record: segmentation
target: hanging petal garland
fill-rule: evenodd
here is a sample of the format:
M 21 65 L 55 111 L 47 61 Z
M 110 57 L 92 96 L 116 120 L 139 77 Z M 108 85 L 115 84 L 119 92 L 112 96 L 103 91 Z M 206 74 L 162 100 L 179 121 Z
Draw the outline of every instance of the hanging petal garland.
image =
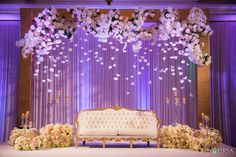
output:
M 203 52 L 200 42 L 200 36 L 209 36 L 213 33 L 209 25 L 207 25 L 207 18 L 204 13 L 201 9 L 195 7 L 191 9 L 189 14 L 187 20 L 181 21 L 179 19 L 179 15 L 178 10 L 168 7 L 170 8 L 160 10 L 161 14 L 160 19 L 159 18 L 160 23 L 158 27 L 158 38 L 159 42 L 158 46 L 161 48 L 161 52 L 163 52 L 162 56 L 162 60 L 165 61 L 170 54 L 170 60 L 175 60 L 175 66 L 170 65 L 170 67 L 165 67 L 162 69 L 160 69 L 160 73 L 159 80 L 163 79 L 162 75 L 169 74 L 177 79 L 180 84 L 176 83 L 173 88 L 172 86 L 173 93 L 177 93 L 177 86 L 180 86 L 180 89 L 184 89 L 184 83 L 187 82 L 191 83 L 193 81 L 189 77 L 185 70 L 183 71 L 182 65 L 190 66 L 189 61 L 200 66 L 210 65 L 211 59 L 209 53 Z M 190 93 L 190 97 L 192 97 L 192 93 Z
M 184 54 L 181 44 L 182 42 L 179 40 L 182 35 L 183 30 L 184 30 L 179 19 L 179 11 L 170 7 L 169 8 L 160 10 L 161 15 L 159 20 L 160 22 L 158 29 L 158 38 L 159 42 L 158 46 L 163 54 L 160 54 L 161 60 L 162 62 L 169 61 L 170 61 L 170 64 L 165 64 L 167 65 L 160 69 L 159 74 L 159 80 L 163 80 L 164 76 L 164 75 L 171 76 L 178 80 L 181 89 L 184 89 L 184 82 L 186 82 L 188 78 L 185 70 L 184 72 L 182 66 L 184 65 L 188 66 L 188 63 L 186 63 L 186 58 L 181 56 Z M 172 87 L 173 94 L 176 100 L 178 99 L 177 92 L 178 94 L 177 88 L 175 88 L 179 85 L 177 83 Z M 175 101 L 176 106 L 177 105 L 179 101 Z M 168 57 L 170 58 L 167 60 L 167 56 Z M 169 104 L 169 100 L 168 98 L 168 102 Z
M 108 38 L 112 37 L 118 40 L 122 44 L 124 44 L 123 50 L 126 50 L 127 43 L 133 42 L 132 47 L 134 52 L 138 52 L 142 47 L 142 40 L 153 38 L 156 36 L 157 29 L 154 25 L 147 29 L 143 29 L 142 27 L 145 21 L 148 16 L 154 17 L 156 15 L 150 10 L 140 9 L 136 10 L 132 13 L 131 18 L 125 18 L 121 16 L 120 11 L 115 9 L 111 10 L 106 14 L 102 14 L 99 9 L 76 8 L 76 9 L 67 10 L 73 15 L 71 16 L 77 18 L 80 27 L 88 33 L 93 35 L 98 38 L 98 41 L 103 42 L 107 42 Z

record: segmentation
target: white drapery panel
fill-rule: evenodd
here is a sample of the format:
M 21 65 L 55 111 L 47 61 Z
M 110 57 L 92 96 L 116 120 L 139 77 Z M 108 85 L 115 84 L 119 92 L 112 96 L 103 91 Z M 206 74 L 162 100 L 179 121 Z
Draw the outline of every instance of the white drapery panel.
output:
M 7 142 L 10 132 L 16 124 L 17 112 L 17 101 L 18 69 L 19 49 L 15 46 L 15 42 L 20 39 L 19 38 L 20 26 L 20 22 L 18 21 L 0 21 L 0 37 L 1 35 L 0 42 L 0 143 L 3 142 Z

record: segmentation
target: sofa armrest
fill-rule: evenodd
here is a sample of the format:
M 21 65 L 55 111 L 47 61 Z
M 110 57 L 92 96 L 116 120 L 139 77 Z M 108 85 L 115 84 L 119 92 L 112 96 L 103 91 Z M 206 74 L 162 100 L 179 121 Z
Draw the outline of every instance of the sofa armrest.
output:
M 159 144 L 160 140 L 160 123 L 161 123 L 159 119 L 157 119 L 157 148 L 161 147 L 160 146 Z
M 79 114 L 78 113 L 75 119 L 76 135 L 76 144 L 75 142 L 76 148 L 78 147 L 79 133 L 79 125 L 78 118 Z

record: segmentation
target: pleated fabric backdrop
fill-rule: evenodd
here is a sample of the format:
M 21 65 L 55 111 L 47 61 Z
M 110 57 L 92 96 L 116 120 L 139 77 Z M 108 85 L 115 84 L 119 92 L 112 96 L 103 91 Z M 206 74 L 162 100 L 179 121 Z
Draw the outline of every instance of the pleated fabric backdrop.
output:
M 235 95 L 236 91 L 236 66 L 234 65 L 236 60 L 236 22 L 212 22 L 211 25 L 214 31 L 214 33 L 211 38 L 211 52 L 212 56 L 211 73 L 211 102 L 210 106 L 211 116 L 211 123 L 212 127 L 216 128 L 220 131 L 223 138 L 223 142 L 230 145 L 236 147 L 236 134 L 235 136 L 236 128 L 235 114 L 236 110 L 236 99 Z
M 49 123 L 73 123 L 77 112 L 84 109 L 105 108 L 117 105 L 131 109 L 136 109 L 151 110 L 155 111 L 163 124 L 171 124 L 177 122 L 190 125 L 196 128 L 197 118 L 196 85 L 196 67 L 193 65 L 185 66 L 180 63 L 181 57 L 176 60 L 171 60 L 170 55 L 176 55 L 177 51 L 170 50 L 171 53 L 165 54 L 159 50 L 163 47 L 158 47 L 157 40 L 154 46 L 151 41 L 144 41 L 142 50 L 137 54 L 132 51 L 132 46 L 128 45 L 126 53 L 122 51 L 123 45 L 113 39 L 109 39 L 108 43 L 102 43 L 98 42 L 97 38 L 87 34 L 78 27 L 78 31 L 72 42 L 65 40 L 65 45 L 55 50 L 52 54 L 55 58 L 59 56 L 62 57 L 68 56 L 69 63 L 62 63 L 58 61 L 53 73 L 47 73 L 44 65 L 36 66 L 32 63 L 32 71 L 36 68 L 42 69 L 37 77 L 32 74 L 31 101 L 30 107 L 33 121 L 33 126 L 39 128 Z M 181 66 L 185 75 L 192 79 L 192 83 L 179 83 L 180 77 L 177 73 L 173 77 L 168 71 L 165 75 L 159 71 L 164 68 L 169 68 L 172 66 Z M 173 93 L 172 87 L 177 87 L 177 101 Z M 45 80 L 45 82 L 40 81 L 48 77 L 52 78 L 52 82 Z M 45 57 L 44 64 L 49 63 L 48 57 Z M 49 89 L 53 89 L 51 93 L 46 92 Z M 59 78 L 53 75 L 60 73 Z M 159 80 L 160 75 L 164 80 Z M 163 57 L 167 57 L 164 62 Z M 182 90 L 180 87 L 184 87 Z
M 17 112 L 17 101 L 18 69 L 19 50 L 15 45 L 15 41 L 19 40 L 20 34 L 19 36 L 20 28 L 20 22 L 18 21 L 0 21 L 0 37 L 1 35 L 0 42 L 0 143 L 8 141 L 8 137 L 10 132 L 16 124 Z

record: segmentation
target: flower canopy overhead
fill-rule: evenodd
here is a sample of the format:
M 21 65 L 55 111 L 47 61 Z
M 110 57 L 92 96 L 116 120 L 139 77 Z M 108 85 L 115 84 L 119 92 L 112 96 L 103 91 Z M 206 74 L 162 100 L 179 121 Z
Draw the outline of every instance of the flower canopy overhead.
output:
M 17 47 L 22 47 L 22 54 L 25 58 L 30 54 L 35 54 L 37 58 L 37 60 L 36 64 L 40 64 L 44 60 L 42 56 L 44 55 L 48 55 L 53 48 L 54 47 L 59 47 L 61 43 L 61 41 L 60 37 L 71 39 L 72 39 L 73 33 L 76 30 L 71 23 L 67 23 L 65 18 L 58 13 L 56 9 L 55 9 L 48 8 L 43 10 L 43 12 L 38 14 L 38 16 L 33 19 L 32 24 L 29 30 L 25 35 L 24 38 L 17 42 Z
M 187 57 L 192 62 L 200 66 L 210 65 L 211 59 L 209 53 L 203 51 L 202 47 L 203 45 L 200 36 L 210 36 L 212 33 L 211 27 L 207 24 L 207 18 L 202 9 L 197 8 L 195 7 L 190 10 L 186 20 L 179 20 L 179 11 L 170 7 L 169 8 L 160 10 L 160 17 L 156 24 L 152 25 L 147 28 L 142 28 L 148 16 L 152 18 L 156 15 L 154 11 L 146 9 L 140 9 L 134 10 L 130 17 L 123 17 L 118 9 L 108 10 L 107 14 L 98 9 L 76 8 L 78 9 L 66 9 L 77 22 L 77 26 L 82 28 L 87 33 L 92 35 L 97 38 L 99 42 L 107 43 L 109 38 L 113 38 L 123 45 L 122 52 L 127 53 L 127 43 L 131 44 L 134 53 L 138 53 L 142 47 L 142 40 L 153 40 L 152 44 L 156 44 L 158 39 L 158 43 L 164 43 L 164 45 L 170 45 L 176 53 L 178 55 L 171 56 L 171 59 L 177 59 L 179 55 Z M 59 14 L 55 8 L 46 8 L 34 18 L 33 22 L 29 30 L 21 40 L 17 42 L 17 46 L 22 48 L 22 54 L 24 58 L 30 55 L 35 55 L 36 60 L 34 64 L 39 65 L 45 60 L 46 55 L 53 64 L 44 65 L 44 71 L 54 72 L 54 68 L 57 67 L 57 62 L 65 63 L 69 62 L 67 55 L 60 51 L 62 57 L 54 57 L 50 55 L 51 51 L 56 49 L 63 44 L 61 37 L 62 38 L 73 40 L 73 36 L 76 31 L 76 23 L 68 20 L 63 16 Z M 39 68 L 36 68 L 34 72 L 34 76 L 38 76 Z M 47 78 L 46 80 L 42 80 L 42 82 L 52 82 L 51 78 Z M 186 80 L 192 81 L 184 77 L 180 81 L 181 84 Z M 162 53 L 168 53 L 168 49 L 162 49 Z M 168 68 L 164 69 L 161 69 L 160 73 L 169 69 Z M 175 42 L 170 42 L 170 39 L 175 39 Z M 171 71 L 175 71 L 174 67 L 172 67 Z M 183 64 L 186 62 L 182 60 L 181 63 Z M 59 73 L 53 76 L 58 77 Z M 71 47 L 68 51 L 72 51 Z M 176 90 L 174 86 L 172 90 Z
M 93 9 L 79 8 L 77 9 L 69 10 L 73 17 L 77 18 L 79 25 L 88 33 L 93 35 L 98 38 L 99 42 L 107 42 L 108 38 L 112 37 L 116 39 L 121 43 L 125 45 L 123 49 L 126 49 L 127 43 L 134 42 L 133 47 L 134 52 L 138 52 L 141 48 L 142 44 L 142 40 L 147 40 L 155 37 L 157 30 L 156 25 L 152 26 L 148 29 L 143 29 L 142 27 L 145 21 L 148 16 L 154 17 L 156 15 L 150 10 L 141 9 L 135 10 L 132 14 L 130 18 L 126 18 L 121 15 L 119 10 L 111 10 L 106 14 L 102 14 L 99 9 Z
M 206 36 L 210 36 L 212 33 L 212 31 L 210 27 L 207 23 L 207 19 L 202 9 L 200 9 L 195 7 L 191 9 L 189 14 L 186 20 L 180 22 L 179 19 L 179 15 L 178 10 L 171 8 L 161 10 L 161 13 L 159 29 L 159 40 L 166 41 L 172 37 L 176 37 L 180 39 L 179 40 L 178 44 L 180 44 L 183 46 L 183 50 L 180 54 L 188 57 L 190 61 L 198 65 L 203 66 L 210 64 L 211 60 L 211 58 L 208 53 L 204 52 L 201 48 L 200 41 L 200 35 Z

